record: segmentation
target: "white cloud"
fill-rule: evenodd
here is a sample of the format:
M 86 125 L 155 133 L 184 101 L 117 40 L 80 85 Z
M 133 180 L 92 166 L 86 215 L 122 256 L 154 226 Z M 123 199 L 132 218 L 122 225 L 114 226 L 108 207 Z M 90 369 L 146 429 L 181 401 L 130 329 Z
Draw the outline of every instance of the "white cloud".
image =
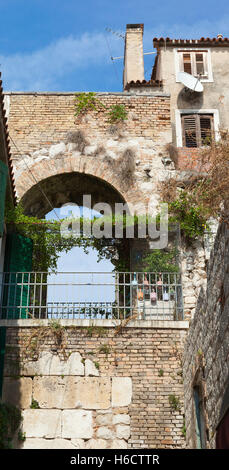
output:
M 3 75 L 4 85 L 4 89 L 21 91 L 25 90 L 28 91 L 32 90 L 41 91 L 56 89 L 61 78 L 70 73 L 76 71 L 81 71 L 87 68 L 89 74 L 92 67 L 101 67 L 109 61 L 109 51 L 106 44 L 105 35 L 97 33 L 92 34 L 86 33 L 79 38 L 75 38 L 72 36 L 62 38 L 40 50 L 27 54 L 20 53 L 7 56 L 0 55 L 0 62 Z M 119 52 L 123 45 L 112 37 L 112 51 Z
M 79 37 L 70 36 L 61 38 L 41 49 L 28 54 L 19 53 L 7 56 L 0 55 L 0 65 L 3 75 L 4 90 L 25 91 L 46 91 L 59 90 L 63 89 L 64 78 L 74 74 L 75 80 L 75 84 L 74 89 L 77 89 L 77 73 L 80 78 L 84 77 L 85 85 L 86 90 L 88 77 L 96 72 L 98 77 L 101 72 L 101 82 L 100 89 L 103 90 L 103 86 L 105 81 L 104 74 L 106 74 L 106 83 L 109 79 L 112 87 L 114 71 L 110 59 L 110 55 L 117 56 L 123 55 L 124 51 L 124 41 L 110 33 L 86 33 Z M 152 40 L 154 37 L 193 38 L 208 37 L 215 37 L 219 32 L 227 37 L 229 18 L 226 14 L 222 19 L 218 20 L 214 23 L 204 19 L 194 24 L 190 25 L 184 23 L 180 24 L 157 24 L 150 29 L 145 29 L 144 36 L 144 50 L 148 52 L 153 50 Z M 148 56 L 146 67 L 148 74 L 147 79 L 150 75 L 150 68 L 153 62 L 153 56 Z M 121 88 L 121 75 L 122 61 L 117 61 L 115 66 L 119 71 Z M 116 87 L 117 85 L 117 75 L 116 77 Z

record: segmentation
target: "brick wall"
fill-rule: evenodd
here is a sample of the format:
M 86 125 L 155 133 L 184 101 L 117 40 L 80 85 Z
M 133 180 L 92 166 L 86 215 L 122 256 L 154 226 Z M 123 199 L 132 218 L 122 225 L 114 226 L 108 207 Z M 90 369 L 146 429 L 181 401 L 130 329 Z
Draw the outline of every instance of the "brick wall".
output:
M 82 327 L 74 326 L 61 329 L 61 339 L 52 334 L 53 327 L 28 327 L 28 320 L 26 326 L 17 328 L 11 326 L 7 330 L 7 342 L 5 362 L 4 397 L 10 397 L 12 402 L 21 406 L 24 416 L 24 427 L 27 437 L 23 448 L 40 448 L 60 446 L 88 448 L 106 447 L 127 448 L 178 448 L 185 447 L 185 438 L 182 431 L 183 425 L 183 385 L 181 360 L 187 325 L 185 322 L 159 322 L 153 327 L 126 326 L 121 330 L 109 327 Z M 81 434 L 80 440 L 76 440 L 77 432 L 77 425 L 73 418 L 81 410 L 86 412 L 85 419 L 92 419 L 89 434 Z M 62 420 L 63 434 L 41 430 L 45 413 L 51 429 L 55 429 L 55 420 Z M 30 409 L 32 397 L 39 402 L 40 409 Z M 66 419 L 71 420 L 71 437 L 66 430 Z M 87 397 L 78 394 L 80 386 L 82 391 L 87 387 Z M 53 362 L 49 362 L 51 354 Z M 58 417 L 54 410 L 59 411 Z M 53 440 L 47 442 L 48 437 Z
M 175 164 L 177 169 L 182 171 L 186 170 L 190 170 L 199 171 L 204 169 L 205 167 L 203 160 L 203 156 L 202 152 L 200 148 L 195 148 L 180 147 L 176 148 L 176 160 Z
M 9 131 L 12 138 L 11 145 L 14 164 L 17 190 L 20 199 L 34 184 L 29 169 L 33 172 L 37 181 L 41 181 L 46 178 L 54 175 L 74 171 L 90 174 L 103 179 L 113 185 L 123 196 L 125 200 L 134 204 L 148 202 L 150 193 L 155 192 L 158 179 L 166 177 L 167 172 L 162 161 L 162 157 L 167 155 L 166 145 L 171 139 L 169 96 L 162 94 L 139 96 L 139 95 L 107 93 L 97 94 L 97 98 L 103 106 L 98 105 L 97 109 L 76 117 L 75 112 L 75 95 L 71 93 L 11 93 L 7 95 L 9 107 Z M 118 158 L 126 149 L 132 149 L 136 158 L 136 168 L 134 181 L 127 191 L 123 188 L 122 182 L 117 177 L 106 162 L 106 157 Z M 108 119 L 108 113 L 111 106 L 117 104 L 124 105 L 128 114 L 128 119 L 116 125 L 111 125 Z M 68 132 L 80 131 L 84 134 L 86 141 L 85 149 L 81 151 L 67 139 Z
M 216 427 L 220 418 L 220 411 L 224 394 L 229 378 L 229 323 L 228 319 L 229 297 L 229 280 L 228 275 L 229 253 L 229 230 L 226 224 L 222 224 L 219 228 L 215 243 L 208 266 L 208 273 L 206 290 L 202 290 L 198 300 L 196 311 L 187 338 L 184 354 L 184 380 L 185 412 L 187 432 L 187 443 L 190 448 L 196 447 L 194 415 L 193 390 L 194 386 L 199 385 L 204 403 L 204 416 L 206 435 L 206 446 L 210 448 L 215 448 Z

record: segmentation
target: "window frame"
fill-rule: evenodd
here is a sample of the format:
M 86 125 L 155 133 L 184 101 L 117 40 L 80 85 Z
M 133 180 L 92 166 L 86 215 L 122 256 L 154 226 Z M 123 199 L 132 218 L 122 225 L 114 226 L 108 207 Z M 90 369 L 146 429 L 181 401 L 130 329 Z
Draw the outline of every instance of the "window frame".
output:
M 194 438 L 196 449 L 207 449 L 207 433 L 205 403 L 204 404 L 203 388 L 200 380 L 199 382 L 194 384 L 192 389 L 193 395 L 192 397 L 193 401 L 193 416 L 194 434 Z M 198 395 L 198 405 L 196 398 Z M 199 409 L 197 411 L 197 404 Z
M 219 111 L 216 109 L 194 109 L 190 108 L 188 109 L 176 109 L 175 112 L 176 134 L 176 146 L 179 147 L 184 147 L 183 142 L 183 138 L 182 119 L 181 121 L 182 115 L 189 114 L 213 115 L 213 134 L 216 141 L 219 141 L 220 137 L 219 130 Z M 202 148 L 200 147 L 185 147 L 188 148 Z
M 176 48 L 174 49 L 175 61 L 176 83 L 181 83 L 179 79 L 179 72 L 183 72 L 183 67 L 180 65 L 184 62 L 181 61 L 181 54 L 186 53 L 190 53 L 191 55 L 191 64 L 192 68 L 196 69 L 196 63 L 194 63 L 194 54 L 191 53 L 201 53 L 206 52 L 205 57 L 203 57 L 204 65 L 205 69 L 207 69 L 208 75 L 206 75 L 201 78 L 198 79 L 202 82 L 213 82 L 213 76 L 211 58 L 211 51 L 209 48 L 193 47 L 189 46 L 191 47 L 184 47 Z M 197 76 L 195 75 L 193 74 L 193 76 Z
M 192 148 L 198 148 L 204 146 L 205 146 L 202 142 L 201 116 L 203 118 L 210 119 L 211 125 L 210 132 L 211 130 L 211 138 L 215 137 L 214 136 L 214 119 L 213 114 L 192 113 L 190 114 L 182 114 L 181 117 L 182 137 L 182 145 L 183 147 Z M 185 117 L 192 117 L 195 122 L 195 137 L 196 145 L 187 145 L 186 139 L 186 135 L 184 121 Z M 190 128 L 190 132 L 191 134 L 191 130 Z

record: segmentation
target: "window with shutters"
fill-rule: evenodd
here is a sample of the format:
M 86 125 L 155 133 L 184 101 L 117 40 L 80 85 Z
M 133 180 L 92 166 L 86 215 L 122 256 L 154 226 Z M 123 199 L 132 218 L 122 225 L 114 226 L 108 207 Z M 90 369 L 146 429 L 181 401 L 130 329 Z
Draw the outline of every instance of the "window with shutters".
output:
M 213 115 L 197 114 L 187 114 L 181 115 L 182 131 L 182 138 L 184 147 L 199 147 L 207 145 L 210 145 L 213 137 L 214 128 L 213 127 Z
M 209 70 L 208 51 L 189 51 L 185 50 L 185 51 L 180 50 L 179 52 L 178 50 L 179 58 L 179 70 L 188 73 L 201 79 L 202 78 L 208 78 L 209 74 Z

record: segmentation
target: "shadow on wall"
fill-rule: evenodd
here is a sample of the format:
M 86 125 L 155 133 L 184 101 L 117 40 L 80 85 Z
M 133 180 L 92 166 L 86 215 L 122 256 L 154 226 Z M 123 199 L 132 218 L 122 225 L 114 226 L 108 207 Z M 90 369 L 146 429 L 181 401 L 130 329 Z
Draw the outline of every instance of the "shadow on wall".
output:
M 203 107 L 203 93 L 197 92 L 192 91 L 186 88 L 183 88 L 179 93 L 177 99 L 177 108 L 180 109 L 199 109 Z

